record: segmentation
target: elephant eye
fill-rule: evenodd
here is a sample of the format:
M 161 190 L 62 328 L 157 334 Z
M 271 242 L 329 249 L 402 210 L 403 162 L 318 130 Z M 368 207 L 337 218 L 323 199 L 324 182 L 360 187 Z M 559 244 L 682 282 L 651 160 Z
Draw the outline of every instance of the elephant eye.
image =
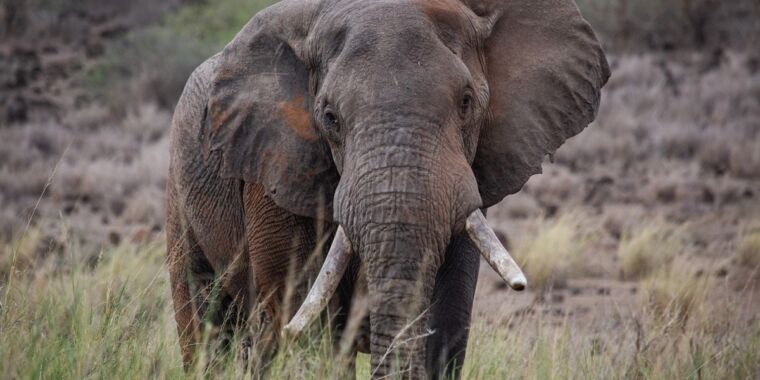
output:
M 473 101 L 472 95 L 468 93 L 466 93 L 462 98 L 460 106 L 460 116 L 464 118 L 468 115 L 472 107 Z
M 338 127 L 338 118 L 335 112 L 328 106 L 323 110 L 322 123 L 323 127 L 331 129 L 334 129 Z

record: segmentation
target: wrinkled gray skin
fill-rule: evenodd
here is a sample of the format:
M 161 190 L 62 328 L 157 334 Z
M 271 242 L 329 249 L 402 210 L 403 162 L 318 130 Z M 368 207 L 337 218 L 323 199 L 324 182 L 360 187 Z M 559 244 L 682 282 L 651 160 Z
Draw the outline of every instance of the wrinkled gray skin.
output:
M 287 270 L 274 265 L 288 249 L 270 249 L 281 234 L 298 242 L 291 249 L 302 263 L 319 238 L 313 220 L 343 225 L 356 255 L 337 295 L 345 313 L 357 283 L 365 283 L 369 301 L 369 347 L 374 378 L 398 371 L 411 378 L 442 376 L 444 365 L 458 377 L 466 343 L 479 260 L 477 251 L 463 232 L 464 218 L 475 209 L 489 207 L 520 188 L 531 175 L 540 172 L 542 158 L 593 121 L 609 68 L 597 40 L 570 0 L 466 1 L 418 1 L 286 0 L 258 13 L 221 54 L 210 59 L 193 74 L 177 108 L 172 131 L 172 162 L 168 189 L 170 270 L 180 338 L 186 363 L 192 360 L 192 347 L 205 307 L 197 299 L 204 275 L 231 272 L 225 286 L 228 302 L 245 312 L 264 288 L 275 286 L 264 278 Z M 241 251 L 250 258 L 240 265 L 234 260 Z M 390 364 L 400 358 L 399 368 Z

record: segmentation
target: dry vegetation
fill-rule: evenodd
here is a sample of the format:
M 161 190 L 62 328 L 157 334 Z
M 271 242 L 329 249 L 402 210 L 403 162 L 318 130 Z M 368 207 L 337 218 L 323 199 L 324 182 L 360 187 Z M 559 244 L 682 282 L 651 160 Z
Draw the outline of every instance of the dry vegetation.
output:
M 668 266 L 661 269 L 655 274 L 643 281 L 642 286 L 641 299 L 644 309 L 651 313 L 659 323 L 682 325 L 690 318 L 700 318 L 702 314 L 709 305 L 706 304 L 707 296 L 707 291 L 712 281 L 711 277 L 695 275 L 698 273 L 687 265 L 680 266 Z
M 473 329 L 463 377 L 476 379 L 537 378 L 759 378 L 760 374 L 760 112 L 760 56 L 757 50 L 760 8 L 756 1 L 675 0 L 671 1 L 579 0 L 580 7 L 600 34 L 609 54 L 613 72 L 596 122 L 582 134 L 570 140 L 526 187 L 489 211 L 489 220 L 502 234 L 528 275 L 530 291 L 521 295 L 507 290 L 486 265 L 480 270 Z M 154 2 L 35 0 L 2 0 L 0 10 L 0 160 L 0 378 L 183 378 L 164 265 L 162 238 L 168 127 L 174 102 L 193 66 L 226 43 L 265 1 L 227 0 L 216 2 L 171 0 L 156 8 Z M 279 351 L 268 372 L 284 378 L 326 378 L 347 370 L 331 351 L 329 330 L 316 333 Z M 190 377 L 212 375 L 241 376 L 251 370 L 234 354 L 209 353 Z M 360 356 L 358 372 L 365 378 L 369 372 L 366 357 Z
M 0 376 L 8 378 L 177 378 L 213 376 L 238 377 L 252 374 L 236 352 L 208 351 L 199 365 L 188 374 L 182 373 L 172 314 L 162 245 L 121 246 L 102 253 L 96 260 L 87 261 L 80 257 L 67 257 L 64 268 L 52 257 L 39 263 L 37 267 L 16 277 L 12 287 L 3 289 L 0 328 L 3 338 L 0 348 Z M 645 283 L 635 315 L 619 314 L 595 331 L 568 316 L 557 323 L 549 316 L 525 314 L 501 315 L 494 321 L 477 319 L 472 330 L 464 377 L 473 379 L 566 378 L 755 378 L 759 375 L 760 321 L 747 321 L 717 304 L 707 302 L 711 281 L 692 272 L 672 272 L 653 276 Z M 271 378 L 331 378 L 346 371 L 342 360 L 336 360 L 327 331 L 285 346 L 275 357 L 267 370 Z M 369 373 L 367 355 L 360 355 L 357 370 L 361 379 Z M 746 298 L 736 297 L 731 304 L 738 309 L 748 307 Z
M 680 236 L 665 225 L 655 223 L 654 225 L 649 225 L 634 233 L 624 235 L 618 247 L 618 257 L 621 275 L 625 279 L 641 279 L 655 272 L 669 269 L 674 257 L 685 250 Z
M 523 242 L 515 251 L 515 258 L 521 266 L 530 280 L 530 286 L 540 297 L 554 286 L 564 286 L 569 276 L 581 276 L 587 274 L 584 265 L 586 244 L 584 235 L 580 237 L 577 216 L 571 215 L 566 215 L 552 220 L 542 220 L 538 221 L 536 228 L 527 235 L 531 236 Z

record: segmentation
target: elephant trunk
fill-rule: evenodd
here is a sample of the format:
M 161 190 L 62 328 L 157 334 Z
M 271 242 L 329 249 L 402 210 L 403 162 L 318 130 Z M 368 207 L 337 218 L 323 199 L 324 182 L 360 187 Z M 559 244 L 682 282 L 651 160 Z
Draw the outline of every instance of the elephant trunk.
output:
M 390 123 L 369 123 L 356 129 L 347 148 L 345 165 L 335 198 L 336 218 L 344 228 L 354 250 L 363 263 L 368 286 L 370 327 L 371 371 L 373 379 L 392 375 L 407 378 L 426 378 L 425 356 L 428 316 L 437 271 L 442 262 L 446 247 L 455 229 L 463 229 L 467 214 L 481 205 L 474 176 L 458 146 L 439 133 L 440 125 L 419 120 L 397 121 L 389 117 Z
M 358 253 L 365 264 L 368 287 L 370 297 L 371 359 L 373 377 L 383 377 L 391 373 L 406 378 L 423 378 L 425 373 L 425 341 L 427 321 L 427 310 L 431 301 L 436 271 L 441 264 L 443 250 L 450 236 L 450 230 L 431 223 L 434 213 L 444 221 L 448 218 L 447 212 L 435 210 L 434 194 L 400 189 L 408 186 L 421 173 L 417 170 L 392 167 L 386 170 L 395 172 L 392 177 L 398 187 L 392 191 L 370 195 L 362 199 L 360 207 L 364 215 L 359 217 L 359 244 Z

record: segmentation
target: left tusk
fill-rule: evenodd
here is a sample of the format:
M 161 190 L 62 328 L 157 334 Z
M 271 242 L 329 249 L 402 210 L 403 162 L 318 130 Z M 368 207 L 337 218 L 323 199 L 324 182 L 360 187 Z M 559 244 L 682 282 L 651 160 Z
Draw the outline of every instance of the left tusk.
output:
M 343 228 L 339 226 L 336 231 L 334 239 L 327 256 L 319 273 L 306 298 L 294 317 L 291 320 L 283 329 L 284 334 L 290 337 L 294 337 L 300 334 L 306 326 L 314 320 L 324 310 L 335 291 L 343 275 L 346 270 L 352 254 L 352 250 L 350 242 L 344 233 Z
M 527 285 L 527 279 L 520 268 L 508 252 L 499 241 L 493 230 L 489 226 L 484 216 L 480 210 L 476 210 L 468 216 L 465 223 L 465 227 L 470 238 L 476 246 L 483 257 L 488 263 L 512 289 L 519 291 L 523 290 Z

